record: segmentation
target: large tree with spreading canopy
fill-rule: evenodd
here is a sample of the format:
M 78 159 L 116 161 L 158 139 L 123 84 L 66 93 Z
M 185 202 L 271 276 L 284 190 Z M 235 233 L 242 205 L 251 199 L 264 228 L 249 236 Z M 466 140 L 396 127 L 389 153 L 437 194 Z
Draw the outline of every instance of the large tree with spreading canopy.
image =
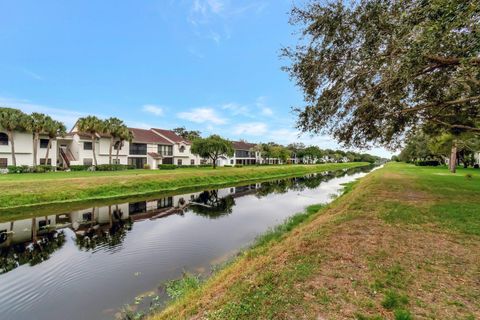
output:
M 405 137 L 421 128 L 430 132 L 447 132 L 455 136 L 467 132 L 480 134 L 480 4 L 477 0 L 362 0 L 349 3 L 340 0 L 335 2 L 313 1 L 302 7 L 294 7 L 291 14 L 291 23 L 300 27 L 300 39 L 296 46 L 283 49 L 283 55 L 291 60 L 291 65 L 285 68 L 304 93 L 305 106 L 295 108 L 298 113 L 298 127 L 305 132 L 332 134 L 338 141 L 348 147 L 367 147 L 372 144 L 382 145 L 394 149 L 400 146 Z M 455 170 L 456 144 L 453 142 L 450 162 Z

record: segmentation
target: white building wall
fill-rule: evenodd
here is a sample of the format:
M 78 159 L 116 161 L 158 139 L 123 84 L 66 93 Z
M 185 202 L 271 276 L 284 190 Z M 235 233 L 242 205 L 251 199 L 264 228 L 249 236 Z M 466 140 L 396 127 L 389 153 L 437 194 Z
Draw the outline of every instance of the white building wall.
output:
M 33 166 L 33 136 L 31 133 L 15 132 L 14 134 L 15 154 L 16 158 L 17 166 L 27 165 L 28 166 Z M 9 144 L 0 146 L 0 158 L 7 158 L 8 166 L 13 165 L 13 161 L 11 151 L 11 141 Z M 0 129 L 0 133 L 1 132 L 7 133 L 5 131 Z

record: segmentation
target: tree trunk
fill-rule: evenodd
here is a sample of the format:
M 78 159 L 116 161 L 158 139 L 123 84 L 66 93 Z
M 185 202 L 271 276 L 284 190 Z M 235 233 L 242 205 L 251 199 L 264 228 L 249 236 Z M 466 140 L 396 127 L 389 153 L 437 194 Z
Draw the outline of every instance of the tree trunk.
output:
M 92 135 L 91 139 L 92 141 L 92 149 L 94 162 L 94 166 L 97 167 L 98 163 L 97 162 L 96 154 L 95 135 Z
M 38 149 L 39 139 L 39 135 L 36 131 L 34 134 L 33 145 L 33 166 L 36 167 L 37 165 L 37 159 Z
M 216 165 L 217 167 L 216 162 L 217 158 L 213 157 L 212 156 L 213 165 L 213 169 L 216 169 Z
M 123 142 L 119 142 L 116 152 L 116 161 L 118 165 L 119 163 L 119 152 L 121 147 L 123 147 Z
M 109 154 L 109 163 L 111 166 L 112 162 L 112 156 L 113 144 L 114 142 L 113 135 L 110 139 Z
M 36 244 L 37 242 L 37 236 L 36 223 L 36 219 L 35 217 L 33 218 L 32 219 L 31 231 L 32 237 L 32 242 Z
M 11 144 L 12 162 L 12 165 L 15 166 L 16 166 L 15 146 L 14 141 L 14 132 L 12 131 L 8 131 L 7 133 Z
M 45 157 L 45 165 L 48 165 L 49 156 L 51 145 L 52 138 L 51 140 L 50 138 L 47 146 L 47 149 Z
M 456 173 L 457 155 L 457 140 L 455 139 L 454 138 L 451 150 L 451 152 L 449 164 L 449 169 L 452 173 Z

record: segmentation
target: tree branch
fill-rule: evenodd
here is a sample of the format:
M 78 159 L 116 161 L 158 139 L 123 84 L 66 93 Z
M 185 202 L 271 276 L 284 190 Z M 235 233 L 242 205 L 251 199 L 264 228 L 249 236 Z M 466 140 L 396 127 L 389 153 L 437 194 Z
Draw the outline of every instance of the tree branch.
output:
M 433 121 L 443 125 L 447 126 L 451 128 L 463 129 L 475 132 L 479 132 L 480 134 L 480 128 L 467 126 L 466 125 L 450 124 L 437 119 L 432 119 Z
M 426 58 L 437 63 L 437 64 L 448 65 L 457 65 L 464 59 L 475 65 L 480 65 L 480 57 L 462 58 L 454 57 L 445 57 L 434 55 L 427 55 Z
M 408 108 L 401 111 L 401 113 L 405 113 L 417 111 L 430 108 L 439 107 L 443 107 L 453 105 L 462 104 L 473 101 L 478 100 L 480 100 L 480 96 L 472 96 L 474 97 L 462 98 L 445 102 L 424 104 L 414 107 Z

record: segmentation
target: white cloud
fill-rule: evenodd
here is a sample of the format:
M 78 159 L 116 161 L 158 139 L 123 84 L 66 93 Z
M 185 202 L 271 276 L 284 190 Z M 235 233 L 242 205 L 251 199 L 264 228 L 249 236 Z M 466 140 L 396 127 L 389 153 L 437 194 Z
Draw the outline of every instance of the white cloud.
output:
M 149 104 L 142 106 L 142 110 L 145 112 L 150 113 L 156 116 L 162 116 L 164 113 L 164 111 L 162 107 L 160 106 Z
M 181 112 L 177 114 L 178 118 L 186 120 L 197 123 L 204 123 L 209 122 L 215 124 L 226 124 L 227 120 L 218 116 L 213 108 L 207 107 L 201 108 L 195 108 L 190 111 L 186 112 Z
M 232 102 L 230 103 L 224 104 L 222 107 L 222 109 L 230 111 L 231 114 L 235 116 L 238 115 L 242 115 L 247 117 L 251 117 L 252 116 L 250 110 L 250 108 L 246 105 L 242 105 Z
M 243 135 L 258 136 L 263 135 L 267 133 L 267 126 L 265 123 L 257 122 L 253 122 L 251 123 L 245 123 L 236 125 L 233 130 L 233 133 L 237 135 Z
M 267 106 L 266 102 L 267 98 L 263 96 L 259 97 L 258 97 L 255 104 L 260 110 L 262 115 L 267 116 L 272 116 L 273 114 L 273 110 L 269 107 Z
M 36 80 L 42 81 L 45 79 L 42 76 L 28 69 L 24 68 L 22 69 L 21 69 L 23 73 Z
M 238 1 L 228 0 L 192 0 L 189 10 L 188 19 L 189 23 L 195 28 L 194 33 L 198 36 L 203 38 L 212 40 L 219 45 L 222 39 L 229 39 L 231 35 L 231 26 L 234 19 L 243 16 L 248 12 L 252 12 L 255 14 L 260 14 L 268 4 L 264 1 L 250 1 L 242 6 L 238 5 Z

